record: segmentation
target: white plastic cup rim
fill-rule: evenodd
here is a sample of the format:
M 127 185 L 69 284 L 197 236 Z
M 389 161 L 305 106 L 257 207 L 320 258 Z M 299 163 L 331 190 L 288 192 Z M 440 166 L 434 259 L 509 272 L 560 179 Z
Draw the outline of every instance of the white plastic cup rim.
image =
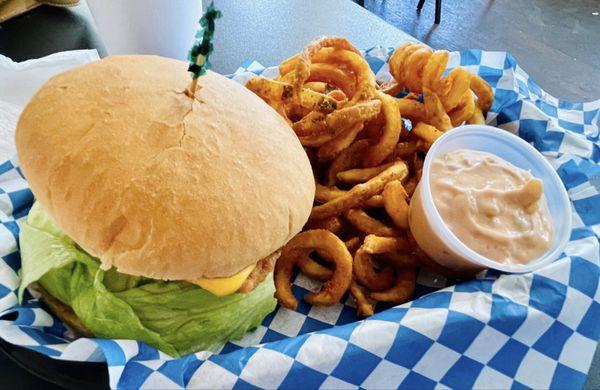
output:
M 428 152 L 424 162 L 420 186 L 421 200 L 431 227 L 441 240 L 455 253 L 459 254 L 465 259 L 477 266 L 513 273 L 520 273 L 529 272 L 540 268 L 554 261 L 562 252 L 570 237 L 572 224 L 571 217 L 571 205 L 565 187 L 557 173 L 544 156 L 531 145 L 524 140 L 504 130 L 484 125 L 465 125 L 447 132 L 434 142 Z M 555 204 L 549 207 L 554 227 L 554 240 L 548 251 L 541 256 L 524 264 L 502 263 L 486 258 L 468 247 L 455 236 L 445 223 L 434 204 L 429 180 L 431 163 L 439 155 L 448 151 L 443 149 L 446 144 L 461 137 L 465 139 L 470 138 L 472 143 L 475 138 L 479 144 L 483 140 L 480 147 L 463 146 L 464 148 L 490 152 L 497 155 L 521 169 L 532 170 L 535 176 L 543 180 L 545 198 L 553 200 Z M 514 149 L 514 158 L 496 153 L 491 149 L 497 141 L 511 144 Z M 527 160 L 533 165 L 524 167 L 523 160 Z M 562 216 L 559 224 L 557 220 L 558 215 Z

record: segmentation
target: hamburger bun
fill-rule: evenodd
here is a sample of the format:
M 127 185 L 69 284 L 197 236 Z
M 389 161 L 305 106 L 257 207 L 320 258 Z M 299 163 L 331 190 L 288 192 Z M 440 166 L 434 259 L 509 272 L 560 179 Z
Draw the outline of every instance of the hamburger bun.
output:
M 241 85 L 210 71 L 199 79 L 195 99 L 183 93 L 190 82 L 186 63 L 161 57 L 136 55 L 108 57 L 53 77 L 33 97 L 21 115 L 16 131 L 16 143 L 22 169 L 37 200 L 63 231 L 87 252 L 101 260 L 103 270 L 115 266 L 119 272 L 157 279 L 188 280 L 230 276 L 274 252 L 300 231 L 311 211 L 315 188 L 309 160 L 291 128 L 271 107 Z

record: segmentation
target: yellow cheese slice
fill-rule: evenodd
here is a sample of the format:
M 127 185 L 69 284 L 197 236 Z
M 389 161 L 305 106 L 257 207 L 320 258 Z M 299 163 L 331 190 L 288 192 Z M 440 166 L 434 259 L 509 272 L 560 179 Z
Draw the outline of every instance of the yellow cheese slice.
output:
M 223 296 L 231 294 L 238 290 L 242 285 L 256 266 L 256 264 L 252 264 L 233 276 L 221 278 L 199 278 L 193 283 L 210 292 L 217 296 Z

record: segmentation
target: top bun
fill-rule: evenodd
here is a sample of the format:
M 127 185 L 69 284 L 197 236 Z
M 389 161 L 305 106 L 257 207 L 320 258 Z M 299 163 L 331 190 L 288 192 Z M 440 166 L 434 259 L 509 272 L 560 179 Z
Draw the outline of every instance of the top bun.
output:
M 101 260 L 103 270 L 113 266 L 123 273 L 158 279 L 181 280 L 230 276 L 274 252 L 300 231 L 311 211 L 315 188 L 310 163 L 300 143 L 287 123 L 270 107 L 246 88 L 211 71 L 199 78 L 195 99 L 183 93 L 191 80 L 185 62 L 154 56 L 112 56 L 58 75 L 49 80 L 31 100 L 21 115 L 16 132 L 16 141 L 21 167 L 37 200 L 63 230 L 86 251 Z

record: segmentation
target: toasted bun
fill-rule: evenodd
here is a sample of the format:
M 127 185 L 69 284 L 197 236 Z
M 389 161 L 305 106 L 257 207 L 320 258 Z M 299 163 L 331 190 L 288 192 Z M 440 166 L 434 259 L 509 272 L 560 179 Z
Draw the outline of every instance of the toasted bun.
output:
M 21 166 L 36 198 L 62 229 L 85 250 L 100 259 L 104 270 L 114 265 L 120 272 L 158 279 L 193 280 L 199 277 L 228 277 L 274 252 L 300 231 L 311 210 L 315 187 L 308 158 L 290 127 L 273 109 L 244 87 L 211 71 L 200 78 L 194 100 L 183 93 L 191 81 L 184 62 L 153 56 L 115 56 L 79 67 L 50 79 L 31 100 L 21 115 L 16 132 L 16 142 Z

